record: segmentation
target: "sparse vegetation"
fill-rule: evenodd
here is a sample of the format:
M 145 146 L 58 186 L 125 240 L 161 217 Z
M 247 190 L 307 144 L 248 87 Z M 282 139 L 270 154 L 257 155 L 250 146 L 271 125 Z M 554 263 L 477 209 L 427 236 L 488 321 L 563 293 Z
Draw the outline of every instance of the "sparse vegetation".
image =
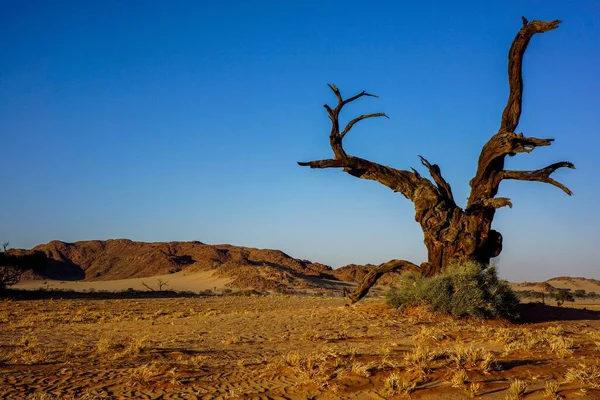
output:
M 560 384 L 558 381 L 554 380 L 548 380 L 550 381 L 546 381 L 544 393 L 547 398 L 553 400 L 558 400 L 562 398 L 562 397 L 559 393 Z
M 434 311 L 448 314 L 458 317 L 497 317 L 501 316 L 516 317 L 515 308 L 519 301 L 507 282 L 498 279 L 496 268 L 492 266 L 484 269 L 475 263 L 469 262 L 450 267 L 445 271 L 433 277 L 424 277 L 418 274 L 406 273 L 400 277 L 395 287 L 387 293 L 387 302 L 394 307 L 400 307 L 426 305 Z
M 577 367 L 569 368 L 565 375 L 565 380 L 568 382 L 577 382 L 582 383 L 592 388 L 596 389 L 600 389 L 600 365 L 592 365 L 581 363 Z
M 379 299 L 371 299 L 352 307 L 345 307 L 346 299 L 287 296 L 257 296 L 245 297 L 211 296 L 194 298 L 101 300 L 78 299 L 21 301 L 3 300 L 0 309 L 0 359 L 4 373 L 0 375 L 0 397 L 24 398 L 42 383 L 51 386 L 59 398 L 85 398 L 80 394 L 90 389 L 90 396 L 105 393 L 107 398 L 148 397 L 179 393 L 194 388 L 196 397 L 234 397 L 251 392 L 251 385 L 268 391 L 275 397 L 308 398 L 315 396 L 343 398 L 354 393 L 390 398 L 413 395 L 428 397 L 486 398 L 486 393 L 499 393 L 501 398 L 509 393 L 507 379 L 515 378 L 514 364 L 534 366 L 531 391 L 547 397 L 554 387 L 533 382 L 555 371 L 566 371 L 559 377 L 569 383 L 569 393 L 583 389 L 588 399 L 600 393 L 600 374 L 594 359 L 600 355 L 598 345 L 598 321 L 589 320 L 523 325 L 515 325 L 504 322 L 456 318 L 431 312 L 422 307 L 398 310 L 388 307 Z M 512 399 L 520 396 L 513 382 Z M 545 364 L 533 365 L 539 359 L 550 360 Z
M 457 388 L 462 388 L 466 383 L 468 379 L 468 375 L 464 369 L 459 369 L 453 373 L 448 381 L 451 386 Z
M 155 290 L 162 291 L 163 291 L 166 286 L 168 286 L 168 281 L 164 281 L 163 279 L 158 278 L 156 283 L 157 289 L 154 288 L 144 282 L 142 282 L 142 285 L 151 291 L 157 291 Z
M 9 242 L 5 242 L 2 246 L 2 250 L 0 252 L 0 291 L 18 283 L 25 272 L 28 271 L 40 272 L 44 265 L 45 255 L 40 252 L 35 252 L 25 255 L 17 255 L 9 253 L 8 249 L 9 245 Z
M 555 295 L 555 299 L 559 307 L 563 305 L 565 301 L 570 302 L 574 302 L 575 300 L 574 296 L 571 292 L 564 290 L 559 290 Z
M 510 385 L 508 389 L 508 393 L 506 397 L 507 400 L 518 400 L 523 399 L 526 393 L 528 386 L 526 382 L 522 380 L 516 378 L 511 380 Z

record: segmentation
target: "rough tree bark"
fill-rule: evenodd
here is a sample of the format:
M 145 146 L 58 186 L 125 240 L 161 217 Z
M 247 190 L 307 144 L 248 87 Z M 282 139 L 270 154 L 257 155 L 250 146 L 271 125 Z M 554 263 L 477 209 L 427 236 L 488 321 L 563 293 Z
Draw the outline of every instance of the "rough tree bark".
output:
M 482 148 L 475 176 L 470 182 L 471 192 L 465 209 L 456 204 L 449 184 L 443 177 L 439 166 L 419 156 L 421 163 L 427 168 L 432 180 L 423 177 L 412 167 L 410 171 L 397 169 L 347 154 L 343 146 L 343 139 L 357 122 L 370 118 L 387 117 L 385 113 L 364 114 L 353 119 L 341 130 L 339 116 L 344 106 L 364 96 L 377 97 L 364 91 L 345 100 L 335 85 L 329 85 L 337 99 L 337 104 L 334 108 L 324 104 L 332 124 L 329 139 L 334 156 L 330 159 L 302 162 L 297 164 L 314 168 L 340 168 L 345 172 L 358 178 L 376 181 L 403 195 L 414 203 L 416 221 L 420 224 L 424 234 L 424 242 L 428 252 L 428 260 L 419 266 L 405 260 L 392 260 L 377 267 L 366 276 L 350 298 L 354 303 L 364 297 L 380 276 L 387 272 L 411 270 L 429 277 L 439 273 L 452 263 L 468 260 L 473 260 L 485 266 L 502 251 L 502 234 L 490 228 L 497 208 L 506 206 L 513 207 L 510 199 L 496 196 L 500 183 L 505 179 L 545 182 L 558 187 L 568 194 L 573 194 L 567 187 L 551 178 L 551 174 L 559 168 L 575 168 L 571 162 L 558 162 L 544 168 L 532 171 L 513 171 L 504 169 L 505 157 L 533 151 L 537 146 L 549 146 L 553 140 L 530 137 L 515 132 L 520 119 L 523 89 L 522 72 L 523 55 L 533 35 L 556 29 L 561 21 L 529 21 L 523 17 L 523 25 L 513 41 L 508 54 L 508 65 L 509 97 L 503 112 L 499 129 Z

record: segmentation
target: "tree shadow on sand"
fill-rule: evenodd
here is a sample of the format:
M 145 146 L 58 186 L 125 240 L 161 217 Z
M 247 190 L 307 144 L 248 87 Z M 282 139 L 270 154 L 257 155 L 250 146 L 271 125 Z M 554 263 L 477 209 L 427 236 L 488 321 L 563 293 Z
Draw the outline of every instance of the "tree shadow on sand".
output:
M 536 323 L 541 322 L 564 321 L 591 320 L 600 320 L 600 311 L 574 308 L 553 306 L 540 303 L 520 303 L 517 308 L 517 312 L 519 315 L 519 319 L 515 322 L 520 323 Z

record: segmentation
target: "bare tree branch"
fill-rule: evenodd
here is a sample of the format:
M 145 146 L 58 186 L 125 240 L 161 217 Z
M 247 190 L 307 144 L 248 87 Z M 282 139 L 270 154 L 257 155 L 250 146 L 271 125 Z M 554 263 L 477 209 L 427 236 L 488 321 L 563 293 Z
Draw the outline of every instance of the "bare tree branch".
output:
M 561 22 L 560 20 L 548 21 L 542 21 L 536 20 L 529 22 L 523 16 L 523 26 L 517 34 L 513 42 L 509 51 L 508 73 L 510 93 L 504 110 L 502 116 L 500 131 L 509 132 L 514 132 L 519 122 L 521 111 L 523 89 L 522 66 L 523 56 L 526 50 L 530 40 L 535 34 L 549 31 L 557 28 Z
M 344 105 L 353 101 L 363 96 L 366 96 L 378 98 L 378 96 L 373 94 L 367 93 L 366 91 L 362 91 L 362 92 L 345 100 L 342 102 L 343 104 Z
M 353 304 L 355 303 L 363 298 L 382 275 L 389 272 L 395 272 L 412 271 L 420 274 L 421 270 L 417 265 L 405 260 L 392 260 L 376 267 L 367 274 L 360 285 L 355 290 L 355 291 L 348 296 Z
M 343 147 L 342 140 L 357 122 L 368 118 L 383 117 L 390 118 L 384 113 L 365 114 L 351 120 L 340 133 L 339 115 L 345 105 L 364 96 L 378 97 L 364 91 L 356 95 L 344 100 L 339 89 L 334 84 L 328 84 L 337 99 L 337 105 L 333 108 L 328 105 L 324 105 L 329 115 L 332 125 L 329 137 L 334 159 L 319 160 L 297 163 L 301 166 L 308 166 L 312 168 L 341 168 L 348 173 L 359 178 L 376 181 L 386 186 L 412 200 L 415 189 L 420 185 L 425 185 L 430 189 L 434 188 L 430 181 L 410 171 L 396 169 L 378 164 L 361 158 L 348 155 Z
M 437 164 L 432 164 L 426 159 L 423 156 L 419 155 L 422 164 L 427 167 L 434 181 L 437 185 L 443 196 L 450 201 L 453 206 L 455 203 L 450 185 L 448 183 L 441 174 L 441 170 Z
M 563 167 L 566 168 L 575 169 L 574 163 L 566 162 L 558 162 L 541 169 L 530 171 L 519 171 L 507 170 L 503 172 L 502 177 L 504 179 L 508 179 L 528 181 L 537 181 L 551 184 L 559 188 L 569 195 L 573 194 L 571 190 L 561 183 L 551 178 L 550 175 L 558 169 Z
M 345 172 L 353 176 L 364 179 L 376 181 L 388 187 L 394 191 L 401 193 L 409 199 L 412 199 L 415 189 L 425 181 L 430 182 L 425 179 L 409 171 L 399 170 L 372 162 L 358 157 L 348 156 L 343 159 L 333 159 L 319 160 L 307 162 L 297 162 L 301 166 L 308 166 L 312 168 L 343 168 Z
M 384 113 L 374 113 L 370 114 L 365 114 L 358 117 L 352 120 L 348 123 L 344 129 L 341 134 L 341 138 L 343 139 L 343 138 L 351 129 L 354 125 L 356 123 L 362 120 L 367 118 L 380 117 L 384 117 L 389 119 L 389 117 Z
M 160 291 L 162 291 L 165 286 L 168 286 L 168 281 L 165 281 L 159 278 L 158 280 L 157 278 L 157 282 L 159 290 Z
M 497 197 L 499 198 L 485 199 L 483 205 L 486 207 L 491 207 L 495 209 L 501 208 L 507 206 L 512 209 L 512 203 L 509 198 L 501 197 Z
M 328 85 L 334 93 L 338 101 L 338 107 L 343 107 L 344 103 L 340 92 L 338 88 L 333 84 L 328 84 Z
M 506 155 L 513 156 L 518 153 L 529 153 L 537 147 L 548 146 L 552 143 L 553 139 L 543 139 L 532 137 L 526 137 L 521 133 L 514 133 L 520 121 L 523 90 L 522 67 L 524 54 L 531 39 L 536 33 L 543 33 L 557 28 L 561 21 L 557 20 L 551 21 L 529 21 L 523 17 L 523 24 L 513 41 L 508 56 L 508 78 L 510 91 L 507 102 L 503 112 L 499 131 L 483 146 L 478 162 L 476 174 L 470 183 L 471 191 L 468 201 L 467 210 L 478 209 L 485 205 L 494 208 L 492 200 L 497 193 L 499 185 L 503 178 L 504 163 Z

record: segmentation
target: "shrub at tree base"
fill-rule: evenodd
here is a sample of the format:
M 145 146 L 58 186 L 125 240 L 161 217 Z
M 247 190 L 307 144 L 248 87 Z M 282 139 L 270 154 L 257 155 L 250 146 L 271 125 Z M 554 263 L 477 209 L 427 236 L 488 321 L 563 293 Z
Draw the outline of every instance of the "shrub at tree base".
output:
M 464 317 L 471 316 L 487 318 L 496 317 L 516 317 L 516 307 L 519 302 L 518 298 L 507 282 L 498 278 L 496 268 L 491 266 L 484 269 L 476 263 L 468 262 L 463 264 L 451 266 L 443 272 L 433 277 L 425 277 L 412 273 L 403 274 L 395 286 L 386 295 L 389 305 L 397 307 L 424 305 L 428 306 L 434 311 L 448 314 L 458 317 Z

